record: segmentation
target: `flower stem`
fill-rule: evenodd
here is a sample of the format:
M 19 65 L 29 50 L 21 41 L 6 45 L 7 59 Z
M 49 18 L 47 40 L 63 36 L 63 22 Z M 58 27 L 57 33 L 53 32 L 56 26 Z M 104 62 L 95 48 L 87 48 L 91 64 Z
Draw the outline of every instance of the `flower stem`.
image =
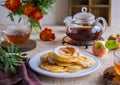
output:
M 40 31 L 42 28 L 40 24 L 40 21 L 38 24 Z

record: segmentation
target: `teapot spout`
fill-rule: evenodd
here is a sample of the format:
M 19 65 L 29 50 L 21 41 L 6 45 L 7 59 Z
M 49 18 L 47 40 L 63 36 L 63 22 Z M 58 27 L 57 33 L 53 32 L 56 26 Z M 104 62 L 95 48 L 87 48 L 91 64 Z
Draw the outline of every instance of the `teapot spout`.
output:
M 69 16 L 65 18 L 63 22 L 66 24 L 68 24 L 72 22 L 72 16 Z

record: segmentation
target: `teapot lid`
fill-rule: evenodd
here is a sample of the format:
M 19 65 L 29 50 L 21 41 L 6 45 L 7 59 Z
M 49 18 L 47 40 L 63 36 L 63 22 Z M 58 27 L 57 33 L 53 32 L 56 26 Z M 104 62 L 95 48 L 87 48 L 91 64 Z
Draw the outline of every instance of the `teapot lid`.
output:
M 76 14 L 75 14 L 73 18 L 75 23 L 80 23 L 83 22 L 81 23 L 85 22 L 83 23 L 87 22 L 91 21 L 90 22 L 92 21 L 93 23 L 95 19 L 95 16 L 92 14 L 87 12 L 87 8 L 86 7 L 82 7 L 82 11 L 81 9 L 82 12 L 80 12 Z

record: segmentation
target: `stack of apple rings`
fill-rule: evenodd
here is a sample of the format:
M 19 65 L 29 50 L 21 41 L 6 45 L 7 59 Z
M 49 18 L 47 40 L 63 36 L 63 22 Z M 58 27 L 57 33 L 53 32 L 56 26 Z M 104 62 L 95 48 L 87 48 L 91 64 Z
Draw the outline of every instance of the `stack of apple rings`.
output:
M 80 53 L 79 49 L 72 46 L 60 46 L 56 47 L 53 51 L 54 52 L 50 52 L 48 53 L 43 55 L 40 60 L 41 60 L 40 67 L 41 68 L 48 71 L 53 72 L 59 73 L 62 72 L 74 72 L 86 69 L 94 65 L 94 62 L 92 58 L 85 56 L 81 54 Z

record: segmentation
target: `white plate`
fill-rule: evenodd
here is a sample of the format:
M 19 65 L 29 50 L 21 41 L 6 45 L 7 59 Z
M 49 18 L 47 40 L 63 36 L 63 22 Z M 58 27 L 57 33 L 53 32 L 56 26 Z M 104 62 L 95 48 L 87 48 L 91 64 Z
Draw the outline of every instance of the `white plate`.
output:
M 44 70 L 39 67 L 40 62 L 40 58 L 42 55 L 52 51 L 53 50 L 49 50 L 49 51 L 42 52 L 37 54 L 30 59 L 29 62 L 29 66 L 36 72 L 46 76 L 60 78 L 69 78 L 78 77 L 90 74 L 91 73 L 98 69 L 100 67 L 100 63 L 98 59 L 93 55 L 87 52 L 80 51 L 80 53 L 81 53 L 89 57 L 93 58 L 93 59 L 95 62 L 94 66 L 91 67 L 87 69 L 80 71 L 72 73 L 66 73 L 68 72 L 60 73 L 55 73 Z

